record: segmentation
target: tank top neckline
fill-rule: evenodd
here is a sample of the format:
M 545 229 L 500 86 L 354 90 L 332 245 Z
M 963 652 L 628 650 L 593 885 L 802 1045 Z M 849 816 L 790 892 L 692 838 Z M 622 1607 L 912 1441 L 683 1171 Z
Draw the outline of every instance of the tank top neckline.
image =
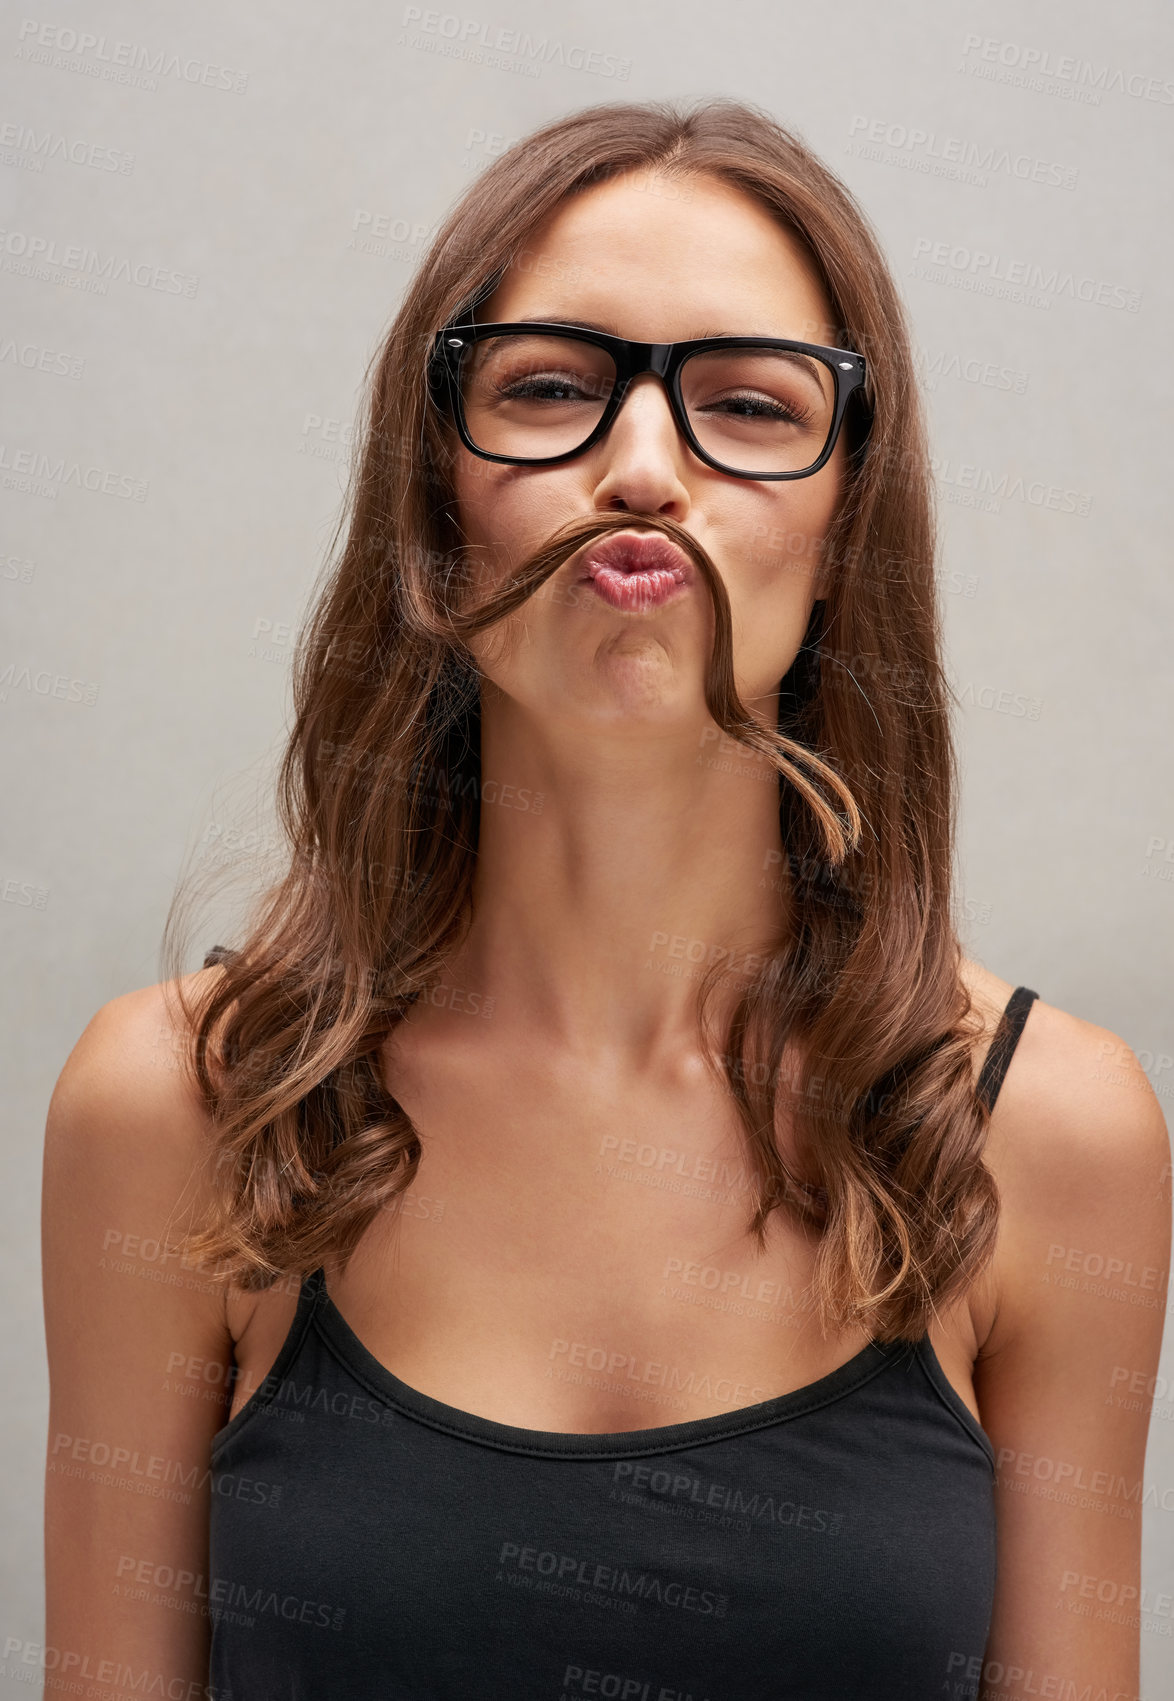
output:
M 335 1305 L 326 1288 L 323 1265 L 303 1277 L 294 1319 L 266 1380 L 211 1439 L 214 1458 L 270 1399 L 300 1352 L 308 1330 L 312 1325 L 347 1372 L 382 1403 L 436 1430 L 501 1451 L 547 1457 L 620 1458 L 657 1455 L 760 1430 L 797 1418 L 843 1399 L 890 1366 L 914 1357 L 935 1394 L 994 1467 L 995 1455 L 990 1437 L 944 1373 L 928 1331 L 917 1340 L 869 1341 L 848 1360 L 816 1380 L 778 1396 L 709 1417 L 619 1432 L 561 1432 L 504 1424 L 447 1404 L 406 1384 L 368 1350 Z M 1007 1002 L 981 1072 L 976 1093 L 992 1111 L 1037 992 L 1018 984 Z M 226 949 L 215 946 L 205 959 L 205 967 Z
M 551 1457 L 620 1458 L 655 1455 L 716 1441 L 786 1422 L 843 1399 L 891 1365 L 913 1353 L 931 1359 L 930 1380 L 985 1451 L 990 1444 L 941 1371 L 927 1333 L 920 1341 L 867 1342 L 856 1354 L 815 1381 L 766 1400 L 707 1417 L 645 1428 L 613 1432 L 570 1432 L 542 1430 L 507 1424 L 449 1405 L 406 1384 L 368 1350 L 331 1299 L 325 1283 L 325 1270 L 320 1266 L 303 1281 L 300 1302 L 330 1349 L 356 1381 L 401 1413 L 447 1434 L 504 1451 Z
M 395 1409 L 447 1434 L 510 1452 L 544 1456 L 617 1458 L 655 1455 L 723 1439 L 779 1424 L 837 1402 L 907 1355 L 916 1357 L 936 1394 L 994 1465 L 991 1439 L 945 1375 L 927 1330 L 918 1341 L 868 1342 L 848 1360 L 816 1380 L 778 1396 L 709 1417 L 620 1432 L 560 1432 L 504 1424 L 442 1402 L 406 1384 L 368 1350 L 335 1305 L 326 1288 L 324 1267 L 320 1266 L 304 1279 L 299 1302 L 336 1356 L 355 1379 Z M 977 1093 L 992 1111 L 1031 1007 L 1039 995 L 1025 985 L 1016 985 L 1003 1011 L 978 1080 Z

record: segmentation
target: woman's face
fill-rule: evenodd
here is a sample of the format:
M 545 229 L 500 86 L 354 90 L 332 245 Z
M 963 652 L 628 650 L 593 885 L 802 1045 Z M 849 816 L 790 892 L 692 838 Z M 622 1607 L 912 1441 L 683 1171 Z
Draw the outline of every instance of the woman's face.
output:
M 679 435 L 660 378 L 648 373 L 635 380 L 605 437 L 580 456 L 547 469 L 485 462 L 458 445 L 454 477 L 457 517 L 478 587 L 507 578 L 566 521 L 596 513 L 632 512 L 675 519 L 707 551 L 723 581 L 731 606 L 735 682 L 745 704 L 758 704 L 773 726 L 773 695 L 797 654 L 815 599 L 825 591 L 819 575 L 821 544 L 841 494 L 845 453 L 842 435 L 827 465 L 809 478 L 773 482 L 736 478 L 703 464 Z M 829 302 L 800 243 L 749 196 L 707 176 L 676 182 L 655 175 L 615 179 L 589 189 L 554 210 L 477 315 L 480 321 L 573 320 L 644 342 L 674 341 L 713 335 L 764 335 L 834 343 Z M 589 544 L 561 566 L 521 609 L 472 641 L 479 665 L 508 701 L 544 726 L 620 733 L 646 726 L 693 728 L 709 719 L 702 693 L 714 625 L 710 597 L 700 571 L 686 590 L 643 612 L 616 609 L 581 579 Z

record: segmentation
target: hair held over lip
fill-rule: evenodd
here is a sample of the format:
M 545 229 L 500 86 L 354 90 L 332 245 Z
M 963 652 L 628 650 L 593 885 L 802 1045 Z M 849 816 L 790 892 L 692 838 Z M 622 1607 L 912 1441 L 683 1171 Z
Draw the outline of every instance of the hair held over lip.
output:
M 731 607 L 722 577 L 707 552 L 684 527 L 666 516 L 648 516 L 627 512 L 576 516 L 558 530 L 501 584 L 480 601 L 452 613 L 446 631 L 459 644 L 513 614 L 572 557 L 597 540 L 631 530 L 658 533 L 682 552 L 694 565 L 709 590 L 714 612 L 714 640 L 705 679 L 705 701 L 711 716 L 726 737 L 767 758 L 808 803 L 823 828 L 826 855 L 837 864 L 859 839 L 862 819 L 851 791 L 833 769 L 800 743 L 764 726 L 741 702 L 734 683 Z

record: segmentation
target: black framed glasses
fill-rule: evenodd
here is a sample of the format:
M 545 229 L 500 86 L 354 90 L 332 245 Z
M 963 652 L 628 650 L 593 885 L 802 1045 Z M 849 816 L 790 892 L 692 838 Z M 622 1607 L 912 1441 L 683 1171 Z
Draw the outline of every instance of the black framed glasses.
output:
M 510 464 L 555 465 L 586 451 L 606 434 L 634 378 L 649 371 L 662 379 L 678 429 L 694 453 L 709 467 L 738 477 L 769 480 L 801 479 L 818 471 L 831 456 L 853 393 L 863 390 L 866 361 L 853 351 L 782 338 L 712 337 L 669 343 L 641 343 L 586 328 L 536 321 L 486 324 L 454 323 L 434 335 L 427 376 L 432 397 L 453 419 L 464 447 L 482 459 Z

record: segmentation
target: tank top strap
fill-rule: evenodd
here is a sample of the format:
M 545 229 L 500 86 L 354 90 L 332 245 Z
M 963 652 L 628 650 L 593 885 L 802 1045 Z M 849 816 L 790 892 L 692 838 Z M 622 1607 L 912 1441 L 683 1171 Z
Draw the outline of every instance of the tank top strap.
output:
M 986 1102 L 989 1111 L 993 1109 L 1023 1029 L 1032 1004 L 1039 996 L 1033 989 L 1020 985 L 1014 989 L 1003 1011 L 982 1068 L 976 1090 L 977 1096 Z
M 206 968 L 219 965 L 232 958 L 236 953 L 230 948 L 220 944 L 215 944 L 207 952 L 204 957 L 202 967 Z

